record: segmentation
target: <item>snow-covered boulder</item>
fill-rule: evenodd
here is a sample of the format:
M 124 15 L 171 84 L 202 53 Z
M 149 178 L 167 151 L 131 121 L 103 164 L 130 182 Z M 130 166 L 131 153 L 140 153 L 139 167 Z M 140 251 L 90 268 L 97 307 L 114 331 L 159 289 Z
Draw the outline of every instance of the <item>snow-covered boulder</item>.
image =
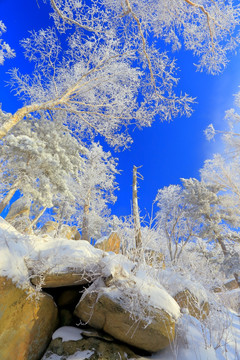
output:
M 0 359 L 9 360 L 17 359 L 18 360 L 38 360 L 43 353 L 51 338 L 52 333 L 55 329 L 57 325 L 57 308 L 53 300 L 49 295 L 42 293 L 36 293 L 31 287 L 24 289 L 18 287 L 9 279 L 5 277 L 0 277 Z
M 47 351 L 42 359 L 43 360 L 47 360 L 51 358 L 58 359 L 62 359 L 68 357 L 74 359 L 87 359 L 91 360 L 100 359 L 108 360 L 131 359 L 145 359 L 138 356 L 125 345 L 114 342 L 112 338 L 100 334 L 94 330 L 89 330 L 85 331 L 74 327 L 61 327 L 52 335 L 52 340 Z
M 101 273 L 99 262 L 104 253 L 100 250 L 96 249 L 86 241 L 78 241 L 47 237 L 34 244 L 35 252 L 31 256 L 28 262 L 28 267 L 31 274 L 31 281 L 34 285 L 38 285 L 44 288 L 69 286 L 86 284 L 95 280 Z
M 161 285 L 158 286 L 153 279 L 148 282 L 144 279 L 133 275 L 126 270 L 131 265 L 126 262 L 124 267 L 120 265 L 121 257 L 116 255 L 107 257 L 104 260 L 107 266 L 103 270 L 107 276 L 103 279 L 99 278 L 86 290 L 76 308 L 75 313 L 82 321 L 87 323 L 94 328 L 103 330 L 115 338 L 135 347 L 149 351 L 154 352 L 164 348 L 174 339 L 175 329 L 175 323 L 180 314 L 180 308 L 176 302 Z

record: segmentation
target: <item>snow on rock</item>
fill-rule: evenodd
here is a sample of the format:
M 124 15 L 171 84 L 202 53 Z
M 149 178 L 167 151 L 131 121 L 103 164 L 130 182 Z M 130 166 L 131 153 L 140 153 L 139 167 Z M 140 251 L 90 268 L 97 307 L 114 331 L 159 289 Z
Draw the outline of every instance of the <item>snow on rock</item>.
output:
M 67 273 L 69 269 L 73 269 L 77 272 L 85 272 L 89 271 L 100 276 L 100 267 L 97 265 L 104 254 L 101 250 L 96 249 L 85 241 L 77 241 L 60 238 L 52 238 L 49 236 L 45 237 L 22 235 L 6 221 L 0 217 L 0 276 L 11 278 L 14 283 L 21 287 L 28 287 L 30 284 L 29 279 L 30 275 L 52 273 L 52 274 Z
M 71 355 L 69 355 L 66 359 L 66 356 L 60 356 L 56 354 L 47 355 L 42 358 L 42 360 L 85 360 L 91 357 L 94 353 L 95 352 L 90 350 L 86 350 L 84 351 L 77 351 L 75 354 Z
M 170 269 L 167 269 L 160 272 L 159 279 L 160 283 L 165 287 L 170 294 L 174 297 L 179 293 L 187 289 L 198 299 L 199 303 L 203 303 L 208 301 L 208 297 L 205 288 L 200 284 L 191 279 L 191 275 L 189 273 L 188 275 L 184 274 L 184 276 Z
M 85 267 L 89 268 L 95 264 L 97 264 L 104 253 L 100 250 L 96 249 L 90 244 L 86 241 L 82 240 L 78 241 L 70 240 L 62 238 L 53 238 L 49 236 L 42 238 L 44 239 L 39 238 L 34 245 L 34 254 L 32 254 L 30 259 L 34 266 L 33 268 L 34 272 L 62 273 L 66 273 L 70 269 L 85 269 Z
M 95 246 L 100 244 L 107 240 L 108 238 L 108 236 L 104 236 L 100 238 L 95 242 Z
M 113 278 L 113 284 L 117 282 L 121 281 L 121 285 L 119 289 L 116 287 L 110 291 L 106 288 L 105 290 L 113 300 L 121 297 L 121 293 L 124 287 L 127 291 L 130 289 L 133 293 L 137 294 L 147 301 L 149 305 L 155 308 L 164 310 L 175 319 L 177 320 L 180 315 L 180 309 L 177 303 L 161 284 L 148 275 L 143 271 L 138 271 L 135 276 L 133 272 L 135 264 L 122 255 L 115 255 L 111 254 L 102 258 L 99 265 L 102 267 L 102 274 L 106 277 Z M 133 289 L 130 284 L 135 284 Z M 128 305 L 126 305 L 127 309 L 128 311 Z
M 135 268 L 135 264 L 130 261 L 122 255 L 114 255 L 110 254 L 102 258 L 100 262 L 103 276 L 97 279 L 83 294 L 80 301 L 76 307 L 75 313 L 81 320 L 98 329 L 102 329 L 115 338 L 133 346 L 149 351 L 156 351 L 167 346 L 174 338 L 175 324 L 176 320 L 180 317 L 180 308 L 176 301 L 169 295 L 165 289 L 152 278 L 146 275 L 141 277 L 137 272 L 134 276 Z
M 31 243 L 28 236 L 23 236 L 16 230 L 6 221 L 0 217 L 0 276 L 6 277 L 12 279 L 16 286 L 26 288 L 30 285 L 28 278 L 28 271 L 25 260 L 32 252 L 32 248 Z
M 82 330 L 75 327 L 68 326 L 64 326 L 56 330 L 52 336 L 52 339 L 61 338 L 62 340 L 62 342 L 71 341 L 77 341 L 83 339 L 83 338 L 81 334 Z
M 171 296 L 166 293 L 162 293 L 162 289 L 157 289 L 149 284 L 138 283 L 138 280 L 133 275 L 124 277 L 121 273 L 121 278 L 116 277 L 112 279 L 98 279 L 86 290 L 76 308 L 74 314 L 79 317 L 82 321 L 97 329 L 101 329 L 115 338 L 135 347 L 149 351 L 157 351 L 168 346 L 169 342 L 174 339 L 175 325 L 175 320 L 180 314 L 179 306 Z
M 57 308 L 51 296 L 44 294 L 41 295 L 32 288 L 23 289 L 13 284 L 11 279 L 4 277 L 0 277 L 0 359 L 16 359 L 20 360 L 33 359 L 38 359 L 48 344 L 52 334 L 56 327 L 58 322 L 58 313 Z
M 102 269 L 102 273 L 104 277 L 108 277 L 111 276 L 115 277 L 116 276 L 120 277 L 122 272 L 123 277 L 124 276 L 128 276 L 132 271 L 135 266 L 135 264 L 126 257 L 120 254 L 107 253 L 100 261 L 100 265 Z

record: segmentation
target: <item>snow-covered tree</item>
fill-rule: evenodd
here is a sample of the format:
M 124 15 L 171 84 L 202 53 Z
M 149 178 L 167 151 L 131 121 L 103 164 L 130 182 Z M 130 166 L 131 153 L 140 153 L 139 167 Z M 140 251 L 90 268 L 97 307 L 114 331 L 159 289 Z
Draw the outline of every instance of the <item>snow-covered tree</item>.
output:
M 238 240 L 239 236 L 236 227 L 238 227 L 240 212 L 231 196 L 225 193 L 224 187 L 219 184 L 215 184 L 209 183 L 195 179 L 182 179 L 183 186 L 177 185 L 171 185 L 163 189 L 159 190 L 156 198 L 157 204 L 160 209 L 157 213 L 156 217 L 158 230 L 162 237 L 167 239 L 169 255 L 172 262 L 179 258 L 187 244 L 199 237 L 208 242 L 215 242 L 221 246 L 224 256 L 228 256 L 229 250 L 226 244 Z
M 197 235 L 209 242 L 214 241 L 219 244 L 223 252 L 224 256 L 227 256 L 229 252 L 226 245 L 229 242 L 235 241 L 240 238 L 237 230 L 239 221 L 240 211 L 232 196 L 225 192 L 225 188 L 220 184 L 215 184 L 197 180 L 195 179 L 182 179 L 184 187 L 184 197 L 186 200 L 190 209 L 190 216 L 201 224 Z
M 13 49 L 11 49 L 11 48 L 8 43 L 7 43 L 2 39 L 2 35 L 5 31 L 6 33 L 6 27 L 2 21 L 0 19 L 0 65 L 3 65 L 6 58 L 13 58 L 15 55 L 15 53 Z
M 118 187 L 115 178 L 118 171 L 116 168 L 117 164 L 117 159 L 112 157 L 110 152 L 105 152 L 99 143 L 93 143 L 86 154 L 84 164 L 80 173 L 80 183 L 78 199 L 78 203 L 82 210 L 82 221 L 81 226 L 82 238 L 89 241 L 91 237 L 96 238 L 101 235 L 101 229 L 106 228 L 106 215 L 109 215 L 108 204 L 113 204 L 116 200 L 115 191 Z
M 240 121 L 240 116 L 236 109 L 231 109 L 226 112 L 225 119 L 228 123 L 228 129 L 225 131 L 216 130 L 211 123 L 205 132 L 208 139 L 212 139 L 216 134 L 221 134 L 224 146 L 223 149 L 222 154 L 215 154 L 212 159 L 205 160 L 204 166 L 201 170 L 201 178 L 207 183 L 214 186 L 219 186 L 224 190 L 224 194 L 221 194 L 222 196 L 228 204 L 223 210 L 225 223 L 230 226 L 227 238 L 229 238 L 234 242 L 239 242 L 240 238 L 238 233 L 239 225 L 240 193 L 240 168 L 239 164 L 240 148 L 240 133 L 239 129 Z M 240 91 L 235 96 L 235 105 L 240 109 Z M 234 231 L 230 231 L 232 227 Z
M 31 33 L 31 37 L 22 41 L 27 59 L 35 62 L 35 69 L 32 75 L 20 75 L 15 69 L 11 74 L 17 93 L 24 97 L 25 105 L 0 125 L 0 138 L 4 137 L 16 124 L 30 114 L 51 110 L 54 118 L 56 113 L 63 112 L 68 114 L 68 120 L 75 128 L 80 127 L 81 131 L 101 133 L 113 145 L 122 145 L 131 140 L 123 131 L 132 121 L 139 126 L 151 125 L 156 115 L 160 115 L 161 120 L 171 120 L 174 116 L 191 113 L 190 105 L 194 100 L 186 95 L 175 95 L 174 88 L 178 81 L 176 71 L 176 61 L 170 58 L 165 48 L 160 45 L 162 41 L 173 50 L 179 49 L 182 43 L 201 59 L 197 67 L 201 70 L 205 69 L 212 73 L 217 73 L 223 69 L 227 62 L 227 54 L 239 45 L 238 27 L 239 23 L 239 6 L 229 1 L 215 0 L 202 0 L 198 2 L 187 0 L 163 1 L 128 0 L 122 1 L 96 0 L 89 3 L 77 0 L 51 0 L 55 29 L 50 28 Z M 64 49 L 64 55 L 55 28 L 61 33 L 71 31 Z M 116 133 L 122 134 L 116 139 Z
M 239 206 L 240 198 L 240 167 L 239 163 L 240 153 L 240 116 L 237 111 L 238 110 L 232 108 L 226 112 L 225 119 L 228 123 L 228 130 L 224 131 L 216 130 L 212 124 L 209 125 L 205 132 L 208 139 L 211 140 L 216 134 L 221 134 L 224 146 L 223 153 L 221 154 L 215 154 L 212 159 L 206 160 L 203 169 L 201 169 L 201 175 L 204 181 L 214 184 L 219 184 L 225 188 L 225 190 L 233 196 L 235 204 Z M 238 108 L 240 108 L 240 92 L 235 95 L 235 103 Z
M 26 105 L 8 118 L 3 124 L 1 136 L 5 134 L 24 117 L 31 113 L 45 113 L 50 111 L 54 120 L 60 114 L 65 118 L 67 113 L 67 124 L 82 136 L 89 136 L 95 133 L 103 135 L 113 145 L 122 145 L 130 140 L 127 134 L 123 132 L 119 135 L 117 140 L 113 137 L 136 116 L 137 105 L 135 99 L 137 95 L 140 81 L 140 71 L 131 68 L 129 59 L 125 56 L 125 49 L 121 48 L 118 40 L 113 40 L 108 43 L 100 43 L 96 38 L 84 39 L 78 34 L 69 38 L 67 51 L 61 52 L 60 42 L 54 29 L 50 29 L 33 32 L 31 37 L 22 41 L 26 57 L 31 61 L 35 61 L 35 67 L 32 75 L 22 75 L 16 70 L 12 70 L 12 82 L 17 94 L 22 97 Z
M 11 134 L 7 135 L 2 141 L 1 162 L 1 188 L 2 196 L 7 195 L 3 199 L 0 205 L 1 211 L 5 207 L 17 189 L 24 197 L 46 209 L 52 207 L 56 196 L 67 198 L 71 201 L 74 197 L 70 183 L 71 177 L 74 181 L 79 183 L 79 172 L 83 163 L 82 156 L 85 148 L 72 135 L 66 126 L 62 125 L 62 121 L 53 121 L 49 118 L 42 117 L 37 120 L 30 118 L 16 126 Z
M 191 218 L 189 212 L 190 211 L 188 203 L 184 196 L 183 189 L 180 185 L 171 185 L 159 190 L 155 200 L 159 209 L 156 215 L 157 230 L 159 234 L 160 239 L 166 239 L 170 260 L 174 262 L 175 260 L 179 258 L 184 248 L 190 240 L 191 241 L 195 236 L 198 226 L 195 219 Z
M 140 178 L 142 178 L 141 174 L 139 174 L 137 170 L 139 168 L 135 166 L 133 166 L 133 178 L 132 191 L 133 217 L 134 221 L 135 239 L 135 243 L 136 249 L 141 249 L 142 247 L 142 242 L 141 225 L 139 209 L 138 203 L 137 186 L 137 179 L 140 175 Z

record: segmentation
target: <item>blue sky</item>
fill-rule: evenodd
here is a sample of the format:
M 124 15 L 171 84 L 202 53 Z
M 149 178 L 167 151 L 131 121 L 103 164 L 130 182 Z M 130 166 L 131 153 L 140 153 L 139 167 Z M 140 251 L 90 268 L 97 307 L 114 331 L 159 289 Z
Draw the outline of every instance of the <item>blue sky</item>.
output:
M 115 154 L 119 159 L 119 168 L 123 171 L 117 179 L 120 187 L 118 194 L 118 201 L 111 211 L 117 215 L 129 215 L 131 211 L 131 194 L 132 172 L 133 165 L 142 166 L 141 170 L 144 180 L 139 182 L 139 204 L 143 214 L 151 211 L 151 205 L 156 195 L 158 189 L 171 184 L 179 183 L 181 177 L 186 178 L 199 176 L 198 172 L 205 160 L 221 149 L 221 143 L 217 141 L 209 143 L 205 138 L 203 132 L 210 122 L 218 128 L 223 129 L 227 127 L 223 119 L 225 110 L 233 106 L 233 94 L 237 92 L 240 81 L 239 55 L 231 56 L 229 65 L 222 75 L 214 76 L 195 72 L 194 61 L 196 61 L 189 52 L 182 50 L 174 55 L 178 59 L 178 65 L 180 69 L 179 75 L 180 79 L 178 89 L 179 91 L 186 92 L 192 96 L 197 97 L 197 102 L 194 106 L 194 114 L 189 118 L 183 117 L 174 119 L 172 123 L 165 123 L 155 122 L 151 128 L 145 128 L 141 131 L 137 130 L 132 131 L 134 142 L 129 150 Z M 4 111 L 13 112 L 22 105 L 11 92 L 9 87 L 5 87 L 5 83 L 10 77 L 5 73 L 12 67 L 20 68 L 23 73 L 28 71 L 30 64 L 25 62 L 19 46 L 19 40 L 28 36 L 28 31 L 33 29 L 37 30 L 52 25 L 49 21 L 49 13 L 50 7 L 39 0 L 26 0 L 22 1 L 6 0 L 0 0 L 0 18 L 7 27 L 7 33 L 4 34 L 4 39 L 17 51 L 17 58 L 10 60 L 6 60 L 4 66 L 0 66 L 0 102 Z

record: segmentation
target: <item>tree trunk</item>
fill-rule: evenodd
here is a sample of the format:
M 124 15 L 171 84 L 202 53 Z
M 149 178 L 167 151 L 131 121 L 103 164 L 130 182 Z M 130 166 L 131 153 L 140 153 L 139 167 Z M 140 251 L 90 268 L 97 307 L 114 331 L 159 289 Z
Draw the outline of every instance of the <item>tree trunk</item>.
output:
M 135 166 L 133 166 L 133 210 L 134 227 L 135 231 L 135 241 L 136 249 L 138 249 L 142 248 L 142 244 L 141 227 L 139 211 L 137 193 L 137 169 L 139 169 Z
M 82 239 L 90 242 L 89 229 L 89 218 L 90 200 L 91 190 L 90 188 L 87 194 L 87 197 L 85 201 L 84 208 L 83 218 L 82 227 Z
M 38 221 L 42 215 L 43 215 L 47 208 L 48 207 L 44 207 L 37 216 L 33 219 L 31 223 L 25 230 L 26 233 L 28 233 L 32 232 L 33 226 L 35 226 Z
M 66 204 L 66 200 L 63 204 L 61 212 L 60 217 L 57 221 L 57 226 L 56 231 L 54 237 L 55 238 L 59 236 L 61 228 L 62 228 L 63 224 L 63 219 L 65 211 Z
M 223 240 L 221 239 L 223 238 L 218 237 L 217 240 L 218 244 L 219 243 L 224 255 L 225 258 L 228 254 L 228 252 Z
M 8 193 L 7 194 L 1 202 L 0 205 L 0 215 L 2 212 L 9 203 L 18 189 L 18 185 L 19 183 L 17 180 L 12 186 Z

